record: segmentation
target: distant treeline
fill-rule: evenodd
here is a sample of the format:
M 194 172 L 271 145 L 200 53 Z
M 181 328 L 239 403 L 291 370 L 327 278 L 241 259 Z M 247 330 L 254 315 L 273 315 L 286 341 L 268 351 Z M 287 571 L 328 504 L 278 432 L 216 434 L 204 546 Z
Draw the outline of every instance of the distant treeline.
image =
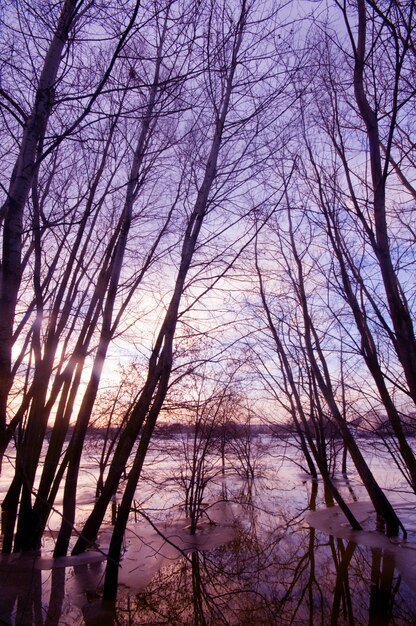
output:
M 230 421 L 224 424 L 205 425 L 204 428 L 211 438 L 243 438 L 269 435 L 278 438 L 285 438 L 295 436 L 297 431 L 293 423 L 289 422 L 269 423 L 255 423 L 245 424 L 234 421 Z M 353 427 L 359 437 L 372 437 L 376 436 L 383 437 L 392 435 L 391 429 L 387 420 L 383 420 L 383 416 L 378 416 L 378 423 L 372 423 L 362 418 L 359 423 L 355 423 Z M 176 421 L 174 422 L 162 422 L 156 426 L 154 436 L 160 438 L 169 438 L 183 434 L 194 434 L 196 426 L 192 423 L 183 423 Z M 107 427 L 91 426 L 88 437 L 90 440 L 99 439 L 115 439 L 120 432 L 118 426 Z M 416 436 L 416 425 L 413 419 L 409 419 L 404 425 L 406 435 L 412 437 Z M 328 421 L 327 426 L 327 435 L 336 439 L 341 437 L 335 426 Z M 68 440 L 72 436 L 73 426 L 70 425 L 67 436 Z
M 203 430 L 209 431 L 210 436 L 214 438 L 224 437 L 224 436 L 232 438 L 263 435 L 288 436 L 295 434 L 295 429 L 291 423 L 268 424 L 256 423 L 248 425 L 232 421 L 225 424 L 209 425 L 209 430 L 206 425 Z M 162 422 L 156 426 L 154 436 L 161 438 L 168 438 L 182 434 L 194 434 L 195 430 L 195 424 L 191 424 L 176 422 Z M 120 432 L 118 426 L 110 427 L 91 426 L 89 430 L 89 438 L 110 439 L 117 437 Z M 70 425 L 67 436 L 69 440 L 74 427 Z

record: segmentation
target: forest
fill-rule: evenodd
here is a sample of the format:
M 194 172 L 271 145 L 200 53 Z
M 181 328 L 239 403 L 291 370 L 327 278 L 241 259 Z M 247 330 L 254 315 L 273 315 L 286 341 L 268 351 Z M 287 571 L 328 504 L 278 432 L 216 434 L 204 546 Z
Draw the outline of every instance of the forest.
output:
M 289 431 L 296 440 L 305 473 L 321 482 L 354 531 L 363 527 L 336 479 L 354 470 L 376 514 L 378 530 L 388 537 L 407 538 L 407 524 L 367 461 L 359 438 L 374 436 L 410 494 L 416 494 L 416 340 L 415 336 L 416 160 L 416 5 L 409 0 L 107 0 L 5 0 L 0 7 L 0 215 L 2 244 L 0 274 L 0 456 L 3 469 L 13 459 L 5 490 L 1 492 L 2 556 L 39 551 L 53 514 L 60 516 L 52 558 L 80 555 L 93 547 L 117 493 L 102 593 L 104 601 L 115 602 L 125 535 L 146 465 L 159 425 L 182 424 L 194 446 L 187 454 L 202 460 L 212 439 L 223 459 L 230 444 L 244 474 L 251 474 L 249 429 L 279 437 Z M 82 458 L 94 438 L 100 441 L 99 474 L 95 500 L 87 516 L 79 514 L 77 498 L 83 473 Z M 185 508 L 202 505 L 191 489 Z M 191 532 L 197 531 L 198 513 L 191 523 Z

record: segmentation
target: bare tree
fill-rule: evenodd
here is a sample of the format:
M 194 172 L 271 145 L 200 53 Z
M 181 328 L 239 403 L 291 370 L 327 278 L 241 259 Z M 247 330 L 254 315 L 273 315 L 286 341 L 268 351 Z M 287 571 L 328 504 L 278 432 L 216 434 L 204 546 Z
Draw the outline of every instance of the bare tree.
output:
M 377 512 L 386 522 L 389 532 L 398 533 L 400 522 L 393 508 L 373 476 L 344 418 L 334 387 L 333 378 L 325 352 L 331 353 L 328 343 L 333 333 L 331 317 L 324 325 L 319 306 L 320 296 L 312 279 L 313 275 L 310 254 L 316 244 L 302 210 L 298 213 L 291 205 L 288 197 L 288 203 L 286 227 L 279 226 L 277 233 L 280 250 L 280 258 L 285 260 L 285 279 L 289 279 L 290 291 L 299 308 L 300 314 L 293 332 L 301 346 L 304 366 L 311 376 L 313 394 L 306 398 L 307 403 L 313 395 L 320 408 L 320 394 L 330 417 L 342 437 Z M 296 412 L 302 421 L 309 447 L 312 451 L 315 462 L 327 485 L 353 526 L 359 526 L 332 486 L 325 457 L 320 455 L 309 430 L 309 426 L 299 388 L 293 375 L 288 356 L 276 327 L 270 305 L 267 301 L 262 275 L 257 260 L 257 266 L 260 279 L 260 293 L 268 325 L 271 332 L 289 384 L 291 402 L 295 403 Z M 314 297 L 311 288 L 316 292 Z
M 14 549 L 19 550 L 38 545 L 50 510 L 69 460 L 72 474 L 77 475 L 82 445 L 97 392 L 103 366 L 110 342 L 119 328 L 123 316 L 144 276 L 158 257 L 158 248 L 170 221 L 171 211 L 160 215 L 146 233 L 148 240 L 136 260 L 137 269 L 132 270 L 126 280 L 124 259 L 131 226 L 137 228 L 140 221 L 133 211 L 134 204 L 143 188 L 149 171 L 149 152 L 151 147 L 152 159 L 166 151 L 171 146 L 172 140 L 162 135 L 159 143 L 151 140 L 161 110 L 167 116 L 167 108 L 177 96 L 179 90 L 166 91 L 168 76 L 161 80 L 159 74 L 161 61 L 159 57 L 154 81 L 150 76 L 138 107 L 141 117 L 141 129 L 136 135 L 136 148 L 133 154 L 123 209 L 116 218 L 116 211 L 109 212 L 109 203 L 121 201 L 124 193 L 120 180 L 121 164 L 126 155 L 130 161 L 129 150 L 122 141 L 126 129 L 121 122 L 131 103 L 125 88 L 119 89 L 116 82 L 127 77 L 127 83 L 135 80 L 130 65 L 112 80 L 116 96 L 108 101 L 114 108 L 113 119 L 106 124 L 95 117 L 91 137 L 83 137 L 88 149 L 84 151 L 87 176 L 83 176 L 75 163 L 79 156 L 74 150 L 70 155 L 62 143 L 51 158 L 55 166 L 50 175 L 34 177 L 33 196 L 35 266 L 33 299 L 19 329 L 22 335 L 31 314 L 36 313 L 34 325 L 28 324 L 28 339 L 23 345 L 19 363 L 34 351 L 33 379 L 30 383 L 21 403 L 9 425 L 5 446 L 15 428 L 22 424 L 22 436 L 17 447 L 16 473 L 2 506 L 6 521 L 4 551 L 10 551 L 21 490 L 22 495 Z M 72 440 L 62 460 L 61 455 L 68 426 L 87 365 L 93 368 L 90 381 L 85 390 Z M 36 501 L 32 510 L 31 497 L 48 419 L 56 411 L 55 422 Z M 66 211 L 55 215 L 49 200 L 63 182 L 68 195 Z M 74 507 L 76 481 L 72 481 L 72 495 L 66 499 L 68 512 Z M 140 213 L 142 228 L 149 221 L 148 212 L 143 207 Z M 112 227 L 102 228 L 108 219 Z M 89 354 L 94 354 L 93 362 L 89 365 Z M 109 132 L 107 138 L 101 134 L 105 129 Z M 51 259 L 50 243 L 55 254 Z M 69 200 L 73 193 L 77 201 Z M 123 303 L 118 299 L 122 291 Z
M 342 295 L 350 310 L 352 319 L 343 313 L 343 329 L 349 345 L 364 361 L 374 381 L 380 409 L 387 413 L 392 433 L 395 437 L 395 461 L 414 490 L 415 457 L 406 437 L 405 413 L 412 397 L 410 364 L 405 362 L 412 349 L 404 354 L 403 336 L 412 344 L 413 288 L 407 268 L 414 262 L 414 244 L 407 207 L 412 193 L 410 184 L 411 165 L 400 146 L 403 135 L 403 125 L 409 125 L 413 112 L 409 105 L 415 94 L 408 80 L 413 55 L 411 41 L 413 13 L 406 14 L 390 7 L 385 12 L 374 4 L 362 2 L 355 17 L 352 7 L 339 6 L 347 26 L 348 40 L 353 52 L 354 63 L 352 67 L 348 57 L 348 47 L 340 32 L 332 32 L 327 25 L 326 36 L 315 39 L 320 55 L 315 60 L 317 68 L 317 86 L 320 96 L 309 107 L 304 103 L 301 116 L 306 149 L 305 161 L 302 168 L 304 178 L 309 180 L 306 193 L 318 213 L 310 218 L 314 224 L 325 228 L 329 248 L 334 254 L 331 272 L 331 291 Z M 400 151 L 402 155 L 402 170 L 398 171 L 394 164 Z M 334 57 L 334 44 L 345 52 Z M 363 140 L 368 143 L 368 150 L 360 151 Z M 341 82 L 340 76 L 351 77 L 345 82 Z M 323 133 L 322 138 L 317 140 L 317 132 Z
M 59 120 L 60 88 L 63 92 L 61 102 L 71 99 L 65 92 L 64 76 L 69 70 L 67 62 L 75 45 L 76 37 L 71 37 L 80 23 L 87 20 L 91 5 L 83 7 L 80 3 L 68 0 L 55 8 L 50 19 L 45 20 L 48 34 L 46 41 L 42 33 L 43 61 L 33 85 L 26 85 L 27 89 L 33 90 L 33 101 L 26 112 L 15 96 L 2 87 L 1 95 L 4 105 L 3 110 L 17 120 L 21 127 L 19 142 L 1 212 L 1 219 L 3 227 L 3 243 L 1 269 L 0 294 L 1 319 L 0 326 L 0 432 L 2 449 L 9 438 L 6 415 L 8 395 L 13 384 L 12 349 L 17 337 L 14 330 L 17 303 L 27 255 L 23 255 L 25 212 L 32 185 L 39 173 L 40 164 L 47 154 L 52 152 L 55 146 L 72 133 L 87 116 L 107 81 L 116 60 L 136 19 L 139 3 L 133 7 L 127 26 L 121 34 L 110 61 L 93 90 L 93 95 L 87 95 L 87 102 L 75 120 L 71 120 L 67 128 L 57 130 L 55 137 L 45 143 L 46 135 L 52 112 Z M 18 25 L 14 32 L 20 32 L 22 43 L 30 48 L 36 45 L 36 39 L 25 40 L 27 31 L 40 27 L 39 21 L 40 13 L 36 7 L 32 11 L 28 5 L 20 8 L 9 18 Z M 25 77 L 25 67 L 18 65 L 16 69 Z M 9 61 L 12 68 L 14 59 Z
M 180 488 L 184 495 L 184 503 L 185 513 L 190 519 L 190 534 L 195 534 L 199 523 L 207 509 L 207 505 L 213 503 L 206 500 L 216 479 L 222 475 L 222 464 L 217 441 L 223 414 L 229 394 L 228 384 L 222 380 L 223 370 L 220 368 L 220 376 L 218 381 L 218 372 L 210 372 L 206 366 L 189 378 L 193 389 L 180 409 L 181 414 L 181 423 L 184 419 L 186 430 L 182 433 L 177 447 L 173 448 L 173 454 L 181 459 L 180 468 L 180 473 L 177 479 Z

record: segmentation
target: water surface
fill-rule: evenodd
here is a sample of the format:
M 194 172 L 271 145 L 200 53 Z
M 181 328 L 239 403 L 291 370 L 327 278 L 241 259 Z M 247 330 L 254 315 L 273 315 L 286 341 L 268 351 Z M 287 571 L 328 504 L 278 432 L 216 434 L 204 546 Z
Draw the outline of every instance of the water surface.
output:
M 139 485 L 126 539 L 116 612 L 106 611 L 101 602 L 106 550 L 111 532 L 111 510 L 99 539 L 99 550 L 74 558 L 52 560 L 51 555 L 59 523 L 59 511 L 53 515 L 41 555 L 14 555 L 2 558 L 0 565 L 0 619 L 2 624 L 19 625 L 167 624 L 318 625 L 416 625 L 416 503 L 389 459 L 372 442 L 364 442 L 372 469 L 394 503 L 409 532 L 408 541 L 387 538 L 375 531 L 376 521 L 367 497 L 354 473 L 338 481 L 339 488 L 365 526 L 365 533 L 353 533 L 336 507 L 328 508 L 322 485 L 309 479 L 300 466 L 301 458 L 295 446 L 264 437 L 256 440 L 252 453 L 256 458 L 256 479 L 249 481 L 235 471 L 232 458 L 224 476 L 213 465 L 206 495 L 206 510 L 195 538 L 189 535 L 189 524 L 179 506 L 184 499 L 180 478 L 183 462 L 178 455 L 171 454 L 172 442 L 156 441 L 146 464 L 145 480 Z M 78 504 L 78 522 L 87 516 L 94 498 L 97 469 L 93 445 L 85 455 Z M 4 472 L 0 480 L 2 494 L 10 477 Z

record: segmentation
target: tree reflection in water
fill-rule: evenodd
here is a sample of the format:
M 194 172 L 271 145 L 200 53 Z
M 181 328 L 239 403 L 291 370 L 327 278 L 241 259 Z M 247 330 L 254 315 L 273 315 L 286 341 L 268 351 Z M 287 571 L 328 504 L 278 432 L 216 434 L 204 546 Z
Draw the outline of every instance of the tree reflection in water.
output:
M 377 590 L 368 580 L 369 568 L 374 574 L 377 560 L 374 556 L 377 551 L 372 551 L 373 558 L 370 563 L 357 545 L 339 540 L 332 541 L 338 552 L 343 555 L 339 570 L 334 569 L 335 579 L 333 586 L 325 575 L 331 571 L 324 567 L 317 569 L 309 549 L 292 562 L 289 553 L 285 563 L 277 563 L 257 572 L 255 579 L 241 570 L 237 575 L 231 562 L 233 553 L 217 551 L 209 557 L 194 552 L 191 559 L 175 563 L 159 575 L 145 592 L 121 602 L 118 611 L 118 622 L 125 624 L 189 624 L 204 625 L 227 624 L 256 625 L 287 624 L 358 625 L 381 626 L 392 623 L 415 624 L 415 613 L 411 603 L 399 594 L 400 579 L 391 577 L 389 582 L 382 568 L 376 574 L 383 583 Z M 329 546 L 322 543 L 318 546 L 313 528 L 309 533 L 316 551 Z M 358 555 L 353 572 L 348 576 L 347 562 L 353 560 Z M 231 547 L 238 551 L 241 565 L 241 541 Z M 244 558 L 250 563 L 249 551 Z M 393 599 L 397 600 L 392 614 Z
M 1 606 L 0 621 L 1 624 L 21 624 L 28 625 L 34 623 L 43 623 L 42 618 L 42 605 L 41 601 L 42 591 L 42 579 L 40 571 L 23 570 L 15 569 L 9 572 L 6 579 L 3 576 L 3 572 L 1 572 L 0 585 L 1 592 L 0 597 L 0 608 Z
M 102 587 L 103 564 L 99 563 L 42 571 L 28 567 L 0 567 L 0 624 L 56 626 L 61 624 L 112 625 L 164 625 L 180 626 L 261 625 L 384 626 L 389 624 L 410 625 L 416 623 L 416 590 L 411 590 L 396 571 L 393 555 L 379 549 L 365 547 L 324 533 L 305 524 L 303 511 L 281 510 L 271 500 L 269 510 L 258 506 L 257 490 L 253 486 L 242 493 L 245 512 L 233 541 L 206 552 L 193 552 L 173 560 L 156 575 L 145 589 L 139 593 L 121 588 L 115 611 L 103 612 L 99 599 Z M 318 484 L 314 482 L 310 491 L 308 508 L 313 509 L 318 505 Z M 329 504 L 328 497 L 322 494 L 322 499 Z
M 386 552 L 361 546 L 349 541 L 331 536 L 302 524 L 302 515 L 286 519 L 286 525 L 275 528 L 270 523 L 268 532 L 264 532 L 266 512 L 247 505 L 249 515 L 233 542 L 206 553 L 193 553 L 174 562 L 162 570 L 143 593 L 119 599 L 117 614 L 117 624 L 159 624 L 211 626 L 218 625 L 279 625 L 384 626 L 388 624 L 412 625 L 416 623 L 415 590 L 410 590 L 394 567 L 394 557 Z M 314 510 L 317 497 L 317 483 L 313 485 L 309 505 Z

